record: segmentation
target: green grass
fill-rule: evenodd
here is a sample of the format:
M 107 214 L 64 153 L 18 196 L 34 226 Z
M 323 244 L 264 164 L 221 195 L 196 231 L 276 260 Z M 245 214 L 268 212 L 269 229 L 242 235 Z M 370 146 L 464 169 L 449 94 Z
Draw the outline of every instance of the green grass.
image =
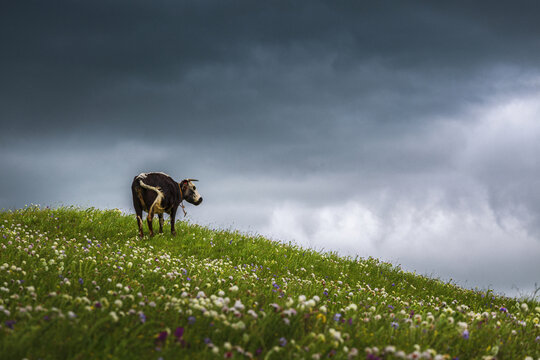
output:
M 516 299 L 499 296 L 490 291 L 471 291 L 446 282 L 406 272 L 397 267 L 373 258 L 346 258 L 230 231 L 216 230 L 178 221 L 177 236 L 171 237 L 169 225 L 165 224 L 165 234 L 138 239 L 135 217 L 123 215 L 119 211 L 69 208 L 47 209 L 28 207 L 20 210 L 0 212 L 0 358 L 5 359 L 141 359 L 212 358 L 303 359 L 334 358 L 383 359 L 406 358 L 447 359 L 520 359 L 540 357 L 540 304 L 533 299 Z

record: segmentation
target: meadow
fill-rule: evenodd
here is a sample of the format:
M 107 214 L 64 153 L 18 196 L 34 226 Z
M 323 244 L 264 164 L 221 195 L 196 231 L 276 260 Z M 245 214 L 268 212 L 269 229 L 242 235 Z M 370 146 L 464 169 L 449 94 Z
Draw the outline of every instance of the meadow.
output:
M 494 294 L 492 290 L 469 290 L 448 282 L 404 271 L 400 267 L 371 258 L 341 257 L 334 253 L 324 253 L 239 232 L 209 228 L 178 221 L 177 236 L 172 237 L 167 223 L 163 236 L 137 238 L 136 218 L 114 210 L 63 208 L 52 209 L 30 206 L 20 210 L 0 212 L 0 359 L 7 359 L 290 359 L 540 359 L 540 304 L 535 298 L 517 299 Z

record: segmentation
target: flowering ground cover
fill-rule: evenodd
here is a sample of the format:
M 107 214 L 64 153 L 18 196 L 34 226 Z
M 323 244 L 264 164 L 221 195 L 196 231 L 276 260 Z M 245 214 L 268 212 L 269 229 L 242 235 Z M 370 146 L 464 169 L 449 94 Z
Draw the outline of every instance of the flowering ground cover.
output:
M 138 239 L 135 218 L 113 210 L 78 209 L 74 208 L 42 209 L 32 206 L 21 210 L 0 212 L 0 358 L 5 359 L 133 359 L 212 359 L 216 358 L 261 359 L 540 359 L 540 303 L 532 299 L 513 299 L 483 291 L 463 289 L 454 284 L 403 271 L 399 267 L 370 258 L 344 258 L 331 253 L 323 253 L 236 232 L 215 230 L 179 221 L 176 238 L 167 233 L 150 238 Z

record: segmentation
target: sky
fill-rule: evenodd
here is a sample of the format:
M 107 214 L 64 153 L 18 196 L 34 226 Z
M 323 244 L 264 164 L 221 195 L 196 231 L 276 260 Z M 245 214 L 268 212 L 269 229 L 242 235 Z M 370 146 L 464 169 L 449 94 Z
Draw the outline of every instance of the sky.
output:
M 531 295 L 540 282 L 540 38 L 540 3 L 533 1 L 498 2 L 358 1 L 198 1 L 19 1 L 0 4 L 0 208 L 13 209 L 27 205 L 117 208 L 133 214 L 130 183 L 139 172 L 162 171 L 176 179 L 195 178 L 204 202 L 199 207 L 187 206 L 188 221 L 213 228 L 237 230 L 322 251 L 333 251 L 343 255 L 381 258 L 405 269 L 471 288 L 490 289 L 512 296 Z

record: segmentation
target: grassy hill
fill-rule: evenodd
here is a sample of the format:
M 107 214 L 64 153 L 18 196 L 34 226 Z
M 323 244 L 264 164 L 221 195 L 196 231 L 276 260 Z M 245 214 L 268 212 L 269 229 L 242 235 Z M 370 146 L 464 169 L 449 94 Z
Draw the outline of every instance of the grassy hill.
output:
M 321 253 L 234 232 L 209 229 L 179 221 L 177 237 L 172 237 L 166 224 L 164 235 L 138 239 L 135 218 L 113 210 L 77 209 L 73 208 L 43 209 L 29 207 L 16 211 L 0 212 L 0 359 L 177 359 L 249 358 L 266 359 L 491 359 L 536 359 L 540 357 L 540 305 L 537 301 L 502 297 L 492 293 L 467 290 L 452 284 L 406 272 L 399 268 L 372 258 L 345 258 L 329 253 Z

